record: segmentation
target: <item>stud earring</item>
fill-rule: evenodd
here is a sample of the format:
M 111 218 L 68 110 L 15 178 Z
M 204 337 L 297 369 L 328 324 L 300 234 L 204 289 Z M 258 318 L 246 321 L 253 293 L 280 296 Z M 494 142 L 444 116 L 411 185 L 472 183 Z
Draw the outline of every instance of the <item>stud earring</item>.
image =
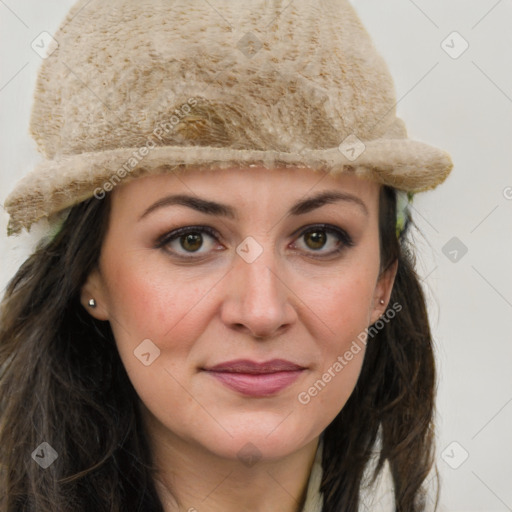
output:
M 94 308 L 95 308 L 97 304 L 95 300 L 95 298 L 94 300 L 93 298 L 89 300 L 88 305 L 89 307 Z
M 384 305 L 385 301 L 382 299 L 380 299 L 380 304 L 383 305 Z

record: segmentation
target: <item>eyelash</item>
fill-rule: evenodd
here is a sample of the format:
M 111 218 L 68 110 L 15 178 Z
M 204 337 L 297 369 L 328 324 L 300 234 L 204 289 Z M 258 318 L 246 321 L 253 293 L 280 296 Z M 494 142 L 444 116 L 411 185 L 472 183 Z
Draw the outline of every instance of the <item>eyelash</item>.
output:
M 197 225 L 199 226 L 186 226 L 169 232 L 158 238 L 155 248 L 164 250 L 171 253 L 181 259 L 186 260 L 197 260 L 203 256 L 185 256 L 177 254 L 175 251 L 170 251 L 166 248 L 171 242 L 184 236 L 190 233 L 198 234 L 199 233 L 206 233 L 219 242 L 219 238 L 215 230 L 207 226 Z M 351 247 L 355 244 L 349 234 L 344 230 L 335 226 L 327 224 L 314 224 L 300 231 L 297 238 L 299 239 L 306 234 L 317 231 L 325 231 L 326 233 L 335 235 L 341 243 L 336 249 L 322 256 L 311 256 L 319 259 L 331 257 L 342 252 L 346 249 Z M 311 250 L 313 254 L 316 252 Z

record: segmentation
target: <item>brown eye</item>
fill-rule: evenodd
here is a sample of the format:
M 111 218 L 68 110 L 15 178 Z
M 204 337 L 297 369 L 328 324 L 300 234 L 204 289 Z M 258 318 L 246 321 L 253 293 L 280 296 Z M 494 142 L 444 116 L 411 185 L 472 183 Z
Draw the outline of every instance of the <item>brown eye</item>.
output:
M 181 247 L 187 251 L 191 251 L 192 252 L 197 251 L 201 247 L 203 242 L 202 235 L 198 233 L 189 233 L 184 235 L 179 238 Z
M 354 242 L 347 232 L 339 227 L 326 224 L 319 225 L 310 227 L 302 231 L 299 237 L 300 244 L 297 242 L 294 244 L 304 251 L 311 253 L 317 253 L 313 257 L 329 257 L 341 252 L 346 249 L 353 246 Z
M 327 238 L 325 232 L 320 231 L 312 231 L 308 232 L 304 235 L 306 243 L 309 248 L 316 250 L 321 249 L 325 245 Z
M 163 250 L 183 259 L 201 256 L 207 256 L 210 251 L 214 250 L 215 244 L 218 240 L 215 231 L 207 226 L 187 226 L 173 231 L 164 235 L 157 240 L 155 247 Z

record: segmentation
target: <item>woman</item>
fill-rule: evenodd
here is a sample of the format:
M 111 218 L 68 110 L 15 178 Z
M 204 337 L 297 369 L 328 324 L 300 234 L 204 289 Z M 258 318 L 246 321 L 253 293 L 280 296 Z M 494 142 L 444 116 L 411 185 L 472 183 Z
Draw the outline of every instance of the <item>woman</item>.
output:
M 34 136 L 47 159 L 18 185 L 6 202 L 12 235 L 46 219 L 52 229 L 10 283 L 3 302 L 0 341 L 2 511 L 174 511 L 263 510 L 315 512 L 377 510 L 372 484 L 387 470 L 393 485 L 392 509 L 409 512 L 427 509 L 423 487 L 432 467 L 435 367 L 425 302 L 406 237 L 409 222 L 407 204 L 413 194 L 439 185 L 453 168 L 447 153 L 408 138 L 403 124 L 396 116 L 392 79 L 349 3 L 340 0 L 280 2 L 175 2 L 120 0 L 105 3 L 81 1 L 68 14 L 40 71 L 31 125 Z

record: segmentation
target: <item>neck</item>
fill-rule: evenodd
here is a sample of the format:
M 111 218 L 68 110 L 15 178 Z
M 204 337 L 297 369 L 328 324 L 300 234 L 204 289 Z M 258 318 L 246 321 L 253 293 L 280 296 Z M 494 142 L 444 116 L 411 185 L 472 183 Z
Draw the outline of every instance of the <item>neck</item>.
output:
M 283 512 L 302 512 L 309 478 L 319 441 L 318 437 L 291 454 L 277 460 L 267 460 L 261 459 L 254 463 L 237 459 L 229 459 L 220 457 L 193 441 L 177 436 L 171 432 L 143 407 L 143 418 L 149 438 L 153 461 L 157 469 L 155 484 L 165 512 L 266 512 L 276 510 Z

